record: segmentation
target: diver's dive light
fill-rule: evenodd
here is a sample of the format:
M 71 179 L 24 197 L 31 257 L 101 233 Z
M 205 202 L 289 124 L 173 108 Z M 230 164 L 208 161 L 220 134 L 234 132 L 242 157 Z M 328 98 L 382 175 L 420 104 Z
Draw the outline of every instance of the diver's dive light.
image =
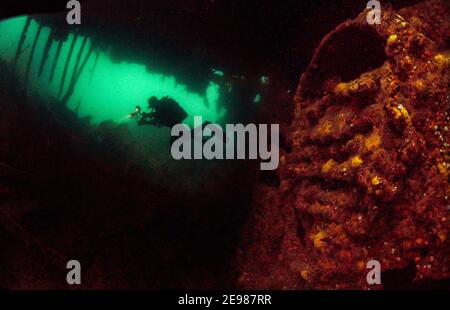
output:
M 141 108 L 140 106 L 136 106 L 135 111 L 131 113 L 130 113 L 129 117 L 132 118 L 134 118 L 138 116 L 138 114 L 139 116 L 141 112 Z

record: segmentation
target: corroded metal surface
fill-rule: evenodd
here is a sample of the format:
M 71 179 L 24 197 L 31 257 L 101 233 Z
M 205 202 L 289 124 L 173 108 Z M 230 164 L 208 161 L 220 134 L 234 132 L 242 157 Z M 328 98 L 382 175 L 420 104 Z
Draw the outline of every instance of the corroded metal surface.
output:
M 400 286 L 420 281 L 446 279 L 450 277 L 450 249 L 448 236 L 450 228 L 450 188 L 448 182 L 449 157 L 450 57 L 448 53 L 450 34 L 448 3 L 443 1 L 427 1 L 413 7 L 403 9 L 397 12 L 389 8 L 384 8 L 381 25 L 369 25 L 366 21 L 367 12 L 363 12 L 356 19 L 344 23 L 324 38 L 315 52 L 310 65 L 301 78 L 295 101 L 296 111 L 290 131 L 291 147 L 282 158 L 280 169 L 280 186 L 276 189 L 262 185 L 257 192 L 255 200 L 255 214 L 249 225 L 248 237 L 242 253 L 243 263 L 240 284 L 248 288 L 323 288 L 327 289 L 368 288 L 366 263 L 373 259 L 380 261 L 384 274 L 400 278 Z

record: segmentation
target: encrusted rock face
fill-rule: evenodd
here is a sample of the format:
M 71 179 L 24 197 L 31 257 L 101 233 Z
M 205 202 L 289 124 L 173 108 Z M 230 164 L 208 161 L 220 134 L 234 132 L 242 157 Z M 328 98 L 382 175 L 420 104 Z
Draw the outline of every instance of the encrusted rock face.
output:
M 367 261 L 379 260 L 384 275 L 397 277 L 399 286 L 410 284 L 400 282 L 450 279 L 450 189 L 448 181 L 450 131 L 449 113 L 450 107 L 450 46 L 449 3 L 445 1 L 428 1 L 396 12 L 388 7 L 383 9 L 381 25 L 368 25 L 365 11 L 355 19 L 342 24 L 326 36 L 314 54 L 311 64 L 301 78 L 295 101 L 296 109 L 290 133 L 291 146 L 282 158 L 280 166 L 280 184 L 278 188 L 261 186 L 255 196 L 255 215 L 249 224 L 249 230 L 242 254 L 241 285 L 247 288 L 321 288 L 327 289 L 367 288 Z

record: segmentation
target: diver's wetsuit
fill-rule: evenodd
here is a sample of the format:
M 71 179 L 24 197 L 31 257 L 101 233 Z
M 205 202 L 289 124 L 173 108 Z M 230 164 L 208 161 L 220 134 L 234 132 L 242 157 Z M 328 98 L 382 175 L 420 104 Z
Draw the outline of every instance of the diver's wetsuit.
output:
M 184 109 L 173 99 L 168 97 L 164 97 L 156 102 L 151 106 L 150 105 L 151 112 L 147 113 L 141 113 L 141 118 L 138 122 L 139 125 L 151 125 L 160 127 L 163 126 L 171 128 L 177 124 L 182 123 L 183 120 L 187 118 L 188 115 Z
M 152 108 L 155 109 L 151 112 L 154 119 L 157 120 L 157 125 L 161 126 L 172 127 L 177 124 L 181 123 L 185 119 L 186 119 L 188 115 L 182 107 L 174 100 L 168 97 L 164 97 L 156 103 L 156 105 Z

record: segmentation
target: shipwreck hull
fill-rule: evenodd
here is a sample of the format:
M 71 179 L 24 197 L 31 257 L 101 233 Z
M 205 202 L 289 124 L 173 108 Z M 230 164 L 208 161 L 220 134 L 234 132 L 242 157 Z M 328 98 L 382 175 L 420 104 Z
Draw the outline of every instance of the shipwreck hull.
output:
M 278 188 L 262 184 L 256 192 L 253 217 L 249 221 L 247 235 L 242 247 L 240 284 L 246 288 L 302 289 L 306 288 L 343 289 L 410 287 L 422 281 L 450 279 L 450 247 L 448 239 L 450 224 L 448 169 L 449 161 L 450 59 L 448 54 L 450 33 L 449 17 L 449 4 L 443 1 L 429 1 L 397 12 L 387 7 L 382 12 L 382 22 L 378 25 L 369 25 L 366 20 L 367 10 L 356 18 L 345 22 L 325 37 L 315 52 L 310 65 L 301 77 L 295 100 L 295 114 L 289 133 L 290 143 L 281 159 Z M 367 263 L 372 260 L 380 261 L 382 271 L 382 285 L 369 285 L 367 281 Z

